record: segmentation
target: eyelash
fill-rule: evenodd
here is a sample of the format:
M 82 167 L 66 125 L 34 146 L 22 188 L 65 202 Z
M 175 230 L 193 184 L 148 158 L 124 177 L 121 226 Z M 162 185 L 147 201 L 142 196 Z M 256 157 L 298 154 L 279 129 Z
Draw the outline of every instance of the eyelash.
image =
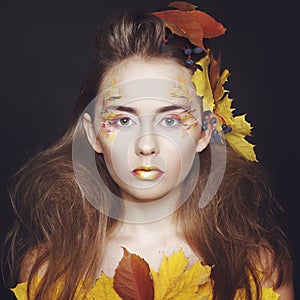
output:
M 176 128 L 181 125 L 182 125 L 183 122 L 181 117 L 177 115 L 171 114 L 173 115 L 169 115 L 165 117 L 160 120 L 159 124 L 164 127 L 175 128 Z M 176 122 L 175 126 L 174 124 L 171 125 L 167 124 L 163 124 L 163 123 L 168 120 L 176 121 Z
M 180 126 L 186 126 L 188 127 L 192 125 L 192 124 L 196 122 L 191 120 L 193 117 L 190 119 L 186 117 L 183 117 L 177 114 L 169 114 L 171 115 L 166 115 L 161 117 L 161 119 L 157 121 L 159 122 L 156 124 L 165 128 L 174 129 L 179 127 Z M 129 127 L 137 123 L 134 119 L 133 117 L 127 115 L 119 114 L 115 114 L 117 115 L 113 115 L 105 117 L 104 118 L 104 123 L 105 123 L 109 126 L 111 126 L 118 129 L 121 128 Z M 171 120 L 173 124 L 166 124 L 167 120 Z M 122 124 L 123 119 L 127 119 L 127 125 L 126 123 Z
M 116 128 L 122 128 L 133 125 L 133 123 L 135 123 L 131 117 L 124 115 L 117 115 L 113 117 L 109 117 L 104 119 L 108 126 L 112 126 Z M 127 124 L 123 124 L 121 123 L 123 119 L 127 119 L 129 123 Z

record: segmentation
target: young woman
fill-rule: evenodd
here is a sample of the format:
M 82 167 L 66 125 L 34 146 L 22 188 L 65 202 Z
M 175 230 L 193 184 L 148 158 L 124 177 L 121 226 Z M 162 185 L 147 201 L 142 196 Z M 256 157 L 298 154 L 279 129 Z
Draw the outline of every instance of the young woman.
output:
M 243 138 L 249 131 L 249 125 L 244 119 L 228 116 L 231 102 L 222 85 L 226 80 L 226 73 L 218 76 L 218 61 L 213 58 L 208 48 L 196 36 L 208 38 L 225 33 L 222 25 L 199 11 L 190 4 L 174 4 L 168 9 L 158 13 L 138 12 L 120 13 L 109 18 L 97 35 L 94 59 L 74 111 L 73 120 L 64 136 L 50 148 L 38 154 L 17 173 L 11 189 L 12 202 L 16 212 L 16 222 L 7 239 L 10 246 L 9 256 L 12 284 L 20 283 L 15 290 L 16 296 L 34 299 L 104 299 L 100 290 L 93 289 L 103 274 L 112 279 L 120 262 L 127 251 L 144 259 L 151 269 L 154 292 L 146 298 L 125 297 L 116 286 L 114 296 L 107 295 L 105 299 L 186 299 L 197 299 L 206 296 L 210 299 L 278 299 L 293 299 L 291 256 L 283 233 L 276 223 L 276 214 L 279 208 L 261 174 L 252 148 Z M 180 289 L 179 279 L 173 278 L 178 294 L 161 296 L 156 280 L 165 257 L 182 252 L 187 259 L 186 270 L 191 270 L 198 262 L 211 267 L 208 294 L 199 289 L 185 294 L 188 288 Z M 198 25 L 189 32 L 185 30 L 184 20 L 191 17 Z M 197 277 L 196 272 L 190 279 Z

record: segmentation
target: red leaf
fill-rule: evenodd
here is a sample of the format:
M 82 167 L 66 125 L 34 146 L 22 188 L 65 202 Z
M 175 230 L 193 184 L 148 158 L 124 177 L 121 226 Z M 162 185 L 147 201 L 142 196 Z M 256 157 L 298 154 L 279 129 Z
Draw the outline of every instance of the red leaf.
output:
M 216 60 L 211 53 L 209 55 L 210 59 L 209 74 L 210 83 L 213 93 L 214 93 L 216 89 L 217 83 L 220 77 L 220 71 L 221 57 L 220 54 Z
M 124 253 L 123 257 L 118 266 L 115 273 L 113 285 L 114 288 L 121 298 L 125 300 L 154 300 L 154 291 L 153 282 L 150 276 L 150 270 L 149 266 L 146 261 L 137 255 L 133 254 L 129 252 L 124 248 Z
M 211 38 L 219 36 L 224 34 L 226 30 L 226 29 L 221 23 L 217 22 L 214 18 L 207 14 L 203 12 L 198 10 L 197 10 L 186 12 L 191 15 L 192 15 L 194 20 L 201 24 L 203 32 L 203 37 L 206 38 Z
M 168 11 L 154 12 L 153 14 L 162 19 L 165 26 L 169 28 L 171 31 L 179 36 L 184 37 L 189 39 L 191 43 L 202 48 L 202 49 L 206 50 L 203 44 L 203 36 L 202 27 L 197 20 L 194 19 L 193 15 L 190 15 L 191 11 L 186 12 L 179 10 L 166 10 Z
M 165 27 L 169 28 L 173 33 L 181 37 L 185 37 L 192 43 L 197 46 L 201 47 L 203 50 L 207 51 L 203 44 L 203 38 L 211 38 L 219 36 L 224 34 L 226 30 L 222 24 L 218 22 L 212 17 L 204 12 L 195 9 L 198 7 L 186 2 L 181 2 L 177 1 L 169 4 L 170 7 L 178 8 L 175 10 L 168 10 L 156 12 L 152 13 L 163 20 Z

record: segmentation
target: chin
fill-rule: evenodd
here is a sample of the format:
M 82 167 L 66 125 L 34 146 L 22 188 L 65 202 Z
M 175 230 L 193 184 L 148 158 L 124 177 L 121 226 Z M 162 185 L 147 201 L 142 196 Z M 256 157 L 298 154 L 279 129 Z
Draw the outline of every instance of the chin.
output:
M 135 192 L 131 191 L 127 190 L 128 191 L 121 190 L 122 199 L 132 202 L 141 203 L 157 201 L 161 200 L 170 194 L 171 191 L 155 191 L 156 187 L 155 189 L 151 188 L 143 188 L 136 190 L 135 188 Z

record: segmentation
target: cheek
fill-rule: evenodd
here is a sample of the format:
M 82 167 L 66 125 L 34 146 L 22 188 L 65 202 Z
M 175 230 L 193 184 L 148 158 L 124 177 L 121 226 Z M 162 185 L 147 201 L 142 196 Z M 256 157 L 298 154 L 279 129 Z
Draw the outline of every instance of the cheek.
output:
M 114 138 L 108 137 L 100 132 L 99 137 L 101 146 L 103 151 L 103 155 L 109 171 L 117 174 L 125 172 L 125 170 L 128 171 L 129 165 L 130 160 L 134 154 L 134 141 L 136 140 L 137 132 L 131 131 L 130 130 L 126 131 L 122 131 L 114 130 Z

